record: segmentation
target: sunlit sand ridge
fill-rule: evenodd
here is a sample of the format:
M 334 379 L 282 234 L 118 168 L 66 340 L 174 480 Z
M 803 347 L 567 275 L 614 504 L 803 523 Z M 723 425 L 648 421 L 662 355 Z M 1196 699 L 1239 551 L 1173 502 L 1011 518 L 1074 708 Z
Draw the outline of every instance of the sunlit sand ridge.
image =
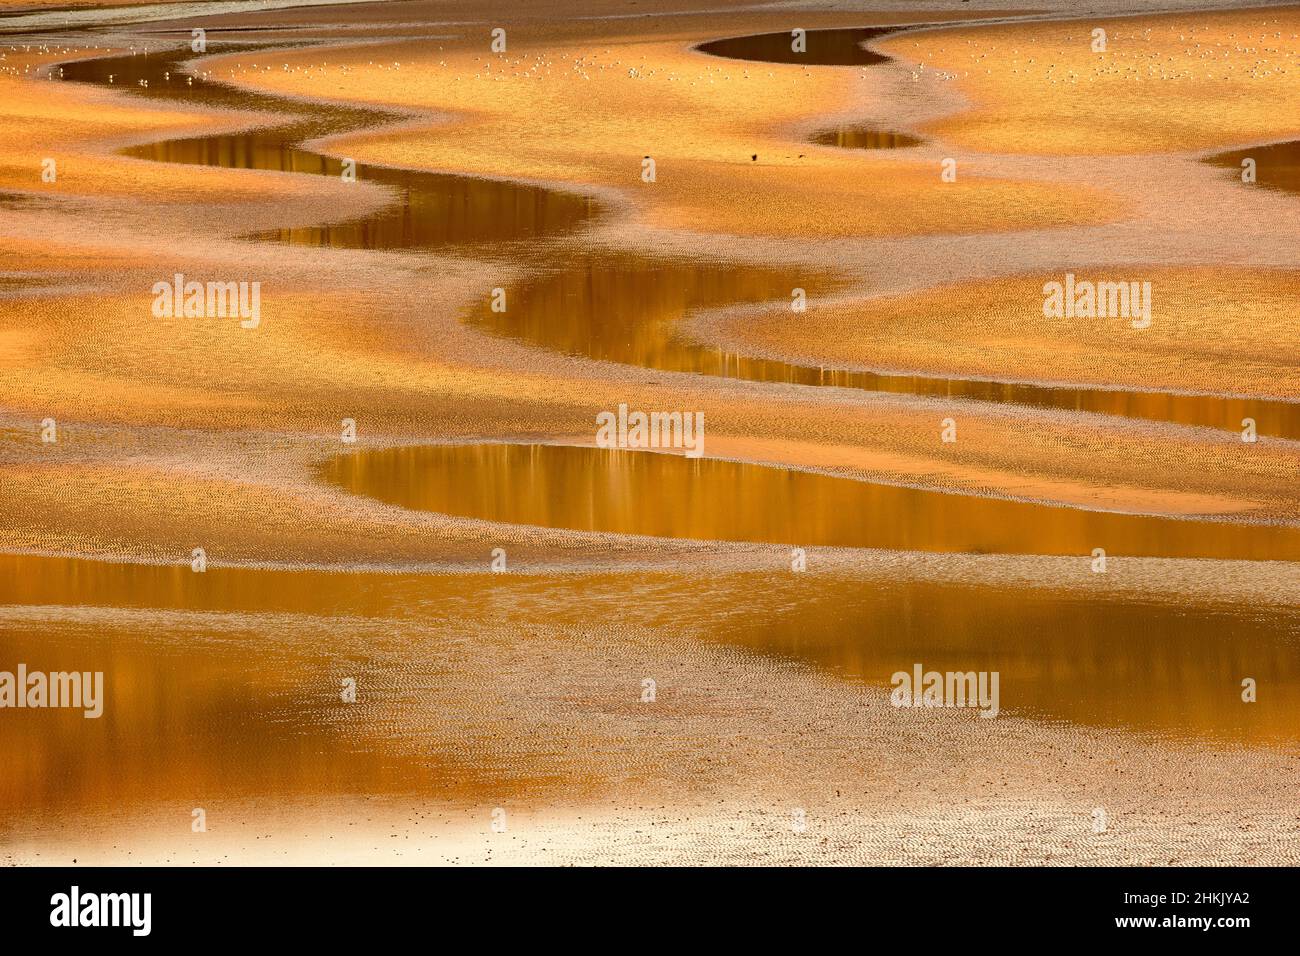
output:
M 354 154 L 402 165 L 618 188 L 637 181 L 644 155 L 664 170 L 652 189 L 633 196 L 654 225 L 778 236 L 844 236 L 992 230 L 1014 226 L 1058 225 L 1113 215 L 1104 193 L 1019 182 L 961 182 L 942 194 L 926 188 L 935 180 L 934 166 L 915 157 L 877 157 L 868 165 L 859 156 L 790 141 L 787 130 L 810 119 L 805 104 L 816 101 L 821 117 L 862 109 L 881 99 L 864 73 L 703 57 L 689 48 L 695 32 L 654 36 L 673 20 L 627 35 L 591 34 L 565 42 L 536 29 L 520 30 L 505 55 L 492 57 L 478 47 L 461 44 L 430 48 L 428 42 L 385 45 L 381 61 L 369 47 L 334 51 L 328 65 L 312 50 L 279 55 L 290 70 L 252 70 L 245 57 L 217 59 L 215 75 L 283 92 L 373 103 L 392 103 L 451 115 L 456 135 L 433 135 L 424 130 L 348 141 Z
M 130 65 L 152 88 L 114 89 L 100 67 L 67 68 L 63 84 L 31 73 L 123 42 L 81 37 L 5 52 L 0 189 L 17 197 L 0 219 L 3 472 L 1 646 L 7 662 L 106 671 L 110 704 L 101 722 L 28 711 L 5 737 L 4 860 L 695 861 L 1294 862 L 1296 560 L 1296 445 L 1289 441 L 1295 260 L 1283 190 L 1254 191 L 1202 157 L 1297 134 L 1284 111 L 1298 19 L 1293 9 L 1106 20 L 1114 56 L 1100 63 L 1084 51 L 1091 23 L 970 26 L 873 39 L 881 62 L 822 68 L 727 59 L 694 50 L 703 41 L 790 29 L 781 11 L 607 21 L 510 21 L 509 53 L 491 54 L 485 28 L 411 27 L 436 4 L 263 14 L 260 24 L 360 23 L 390 44 L 224 52 L 220 28 L 193 84 Z M 595 416 L 620 404 L 703 411 L 708 424 L 704 462 L 587 448 Z M 1041 286 L 1069 271 L 1150 280 L 1157 291 L 1150 329 L 1046 319 Z M 914 662 L 1003 672 L 1001 715 L 891 708 L 887 679 Z M 261 323 L 152 314 L 152 287 L 174 275 L 262 281 Z M 230 93 L 252 87 L 411 115 L 406 127 L 293 146 L 299 107 Z M 449 205 L 402 201 L 424 189 L 469 204 L 487 195 L 574 207 L 571 218 L 470 211 L 459 233 Z M 981 380 L 1139 395 L 1102 407 L 975 387 Z M 1190 63 L 1268 38 L 1268 63 L 1192 82 Z M 308 108 L 312 137 L 387 120 Z M 1121 135 L 1080 89 L 1092 82 L 1149 144 Z M 1214 221 L 1185 222 L 1173 190 L 1194 190 Z M 1159 391 L 1200 398 L 1192 418 L 1159 407 Z M 791 806 L 806 807 L 822 842 L 789 832 Z M 913 136 L 882 149 L 835 129 Z M 210 806 L 208 842 L 190 832 L 189 807 Z M 809 17 L 809 27 L 861 27 L 870 16 Z M 1255 705 L 1240 702 L 1243 675 L 1268 688 Z M 497 806 L 512 814 L 507 841 L 487 827 Z M 1260 441 L 1240 441 L 1245 413 L 1259 413 Z M 1098 804 L 1124 826 L 1091 834 Z M 958 157 L 958 182 L 940 182 L 940 159 Z M 358 184 L 339 179 L 344 156 L 361 162 Z M 60 158 L 57 183 L 38 181 L 48 154 Z M 357 421 L 357 445 L 340 443 L 341 419 Z M 497 287 L 512 304 L 502 318 L 487 305 Z M 795 285 L 809 292 L 807 312 L 788 308 Z M 356 705 L 338 698 L 345 677 L 361 688 Z M 45 418 L 58 420 L 58 442 L 40 441 Z

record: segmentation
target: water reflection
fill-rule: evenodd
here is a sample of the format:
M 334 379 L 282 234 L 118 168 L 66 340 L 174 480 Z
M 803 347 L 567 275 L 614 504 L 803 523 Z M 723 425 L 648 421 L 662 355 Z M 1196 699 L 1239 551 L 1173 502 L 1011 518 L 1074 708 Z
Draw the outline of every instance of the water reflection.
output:
M 892 132 L 859 125 L 845 125 L 818 132 L 811 137 L 810 141 L 817 144 L 842 148 L 874 150 L 907 148 L 917 146 L 924 142 L 921 138 L 905 133 Z
M 36 197 L 30 195 L 4 192 L 0 192 L 0 209 L 18 210 L 35 208 L 38 204 Z
M 803 31 L 806 47 L 803 52 L 794 52 L 792 31 L 787 31 L 713 40 L 698 45 L 695 49 L 706 54 L 731 59 L 785 64 L 831 66 L 862 66 L 889 62 L 891 57 L 865 49 L 864 44 L 875 38 L 905 28 L 897 25 L 887 27 L 812 29 Z
M 555 445 L 480 444 L 395 448 L 347 454 L 326 462 L 323 477 L 347 490 L 403 507 L 512 524 L 673 538 L 872 548 L 917 551 L 1086 556 L 1099 547 L 1111 555 L 1269 560 L 1300 560 L 1300 528 L 1235 524 L 1099 512 L 889 486 L 774 467 L 670 454 Z
M 524 281 L 509 291 L 510 310 L 494 313 L 488 304 L 467 315 L 466 323 L 493 334 L 571 355 L 665 370 L 764 381 L 789 381 L 794 368 L 783 363 L 742 358 L 679 336 L 676 328 L 687 312 L 717 307 L 768 302 L 778 298 L 789 301 L 793 287 L 803 287 L 810 295 L 835 287 L 835 281 L 826 274 L 804 272 L 799 275 L 774 269 L 717 262 L 657 259 L 614 254 L 570 257 L 562 260 L 556 270 Z
M 290 801 L 298 795 L 424 793 L 443 799 L 536 795 L 556 783 L 503 763 L 490 744 L 455 733 L 463 701 L 447 700 L 448 627 L 458 634 L 491 620 L 509 597 L 523 614 L 546 614 L 545 596 L 529 581 L 510 595 L 482 586 L 493 578 L 273 571 L 211 567 L 202 575 L 180 566 L 136 565 L 42 556 L 0 555 L 0 670 L 101 671 L 105 674 L 105 714 L 95 721 L 61 709 L 0 711 L 0 835 L 10 813 L 175 805 L 179 826 L 188 827 L 191 806 L 212 807 L 223 799 L 268 796 Z M 356 705 L 343 705 L 338 688 L 346 675 L 363 689 Z M 568 791 L 581 790 L 582 781 L 567 781 Z
M 1300 403 L 1214 396 L 1076 388 L 818 368 L 740 355 L 689 341 L 676 333 L 675 325 L 689 310 L 788 298 L 795 285 L 812 292 L 835 288 L 835 280 L 826 274 L 791 276 L 766 268 L 589 254 L 555 261 L 550 270 L 512 290 L 508 313 L 476 312 L 466 321 L 488 332 L 570 354 L 660 369 L 743 379 L 947 397 L 1100 413 L 1238 431 L 1243 417 L 1255 418 L 1260 435 L 1300 438 Z M 375 249 L 417 249 L 466 245 L 482 255 L 510 255 L 509 241 L 569 233 L 603 211 L 587 197 L 522 184 L 362 165 L 358 178 L 394 187 L 399 200 L 363 218 L 343 223 L 275 230 L 255 237 L 298 244 Z M 75 61 L 63 65 L 66 80 L 113 85 L 147 97 L 194 102 L 213 107 L 289 114 L 289 123 L 244 133 L 174 139 L 130 148 L 129 154 L 164 162 L 339 176 L 341 161 L 295 145 L 331 133 L 382 125 L 397 117 L 377 110 L 326 107 L 247 91 L 202 79 L 189 86 L 180 66 L 188 54 L 173 52 Z M 847 56 L 859 41 L 900 28 L 809 31 L 809 49 L 830 58 Z M 882 148 L 891 137 L 897 146 L 910 145 L 906 135 L 851 128 L 826 132 L 854 148 Z M 718 50 L 765 50 L 778 38 L 789 48 L 787 33 L 717 41 Z
M 5 710 L 0 745 L 0 809 L 9 811 L 98 806 L 146 806 L 152 803 L 295 791 L 309 793 L 350 792 L 358 778 L 395 781 L 408 772 L 413 786 L 421 777 L 419 770 L 348 740 L 347 715 L 329 699 L 331 668 L 323 654 L 302 647 L 296 655 L 286 655 L 260 634 L 210 621 L 204 630 L 168 622 L 171 644 L 156 637 L 157 621 L 133 624 L 93 619 L 88 621 L 0 621 L 0 669 L 13 671 L 20 661 L 31 671 L 98 671 L 105 674 L 105 713 L 100 719 L 84 720 L 79 710 Z
M 489 627 L 510 635 L 540 624 L 598 636 L 613 621 L 680 639 L 688 635 L 811 664 L 850 680 L 885 688 L 892 673 L 918 662 L 939 670 L 999 670 L 1003 712 L 1206 739 L 1294 744 L 1300 737 L 1300 614 L 1294 609 L 1141 602 L 1117 593 L 1102 600 L 1043 589 L 779 572 L 556 575 L 331 573 L 220 567 L 196 575 L 186 566 L 143 566 L 51 557 L 2 555 L 0 559 L 0 669 L 102 670 L 107 688 L 105 715 L 95 722 L 61 711 L 5 711 L 0 739 L 0 814 L 172 804 L 183 827 L 190 807 L 229 798 L 272 794 L 283 800 L 329 793 L 428 794 L 440 799 L 531 796 L 559 785 L 571 793 L 590 782 L 542 773 L 546 765 L 503 756 L 490 743 L 510 714 L 505 696 L 466 704 L 465 661 L 483 653 Z M 356 676 L 365 692 L 357 706 L 342 706 L 335 691 L 344 675 Z M 1266 690 L 1252 706 L 1239 701 L 1244 675 Z M 564 718 L 580 726 L 589 711 L 576 704 Z
M 454 246 L 481 246 L 494 252 L 501 243 L 565 234 L 592 220 L 602 210 L 588 197 L 527 184 L 357 164 L 357 180 L 391 187 L 396 201 L 363 218 L 336 224 L 277 230 L 252 236 L 302 245 L 373 249 L 418 249 Z M 287 123 L 242 132 L 167 140 L 128 148 L 126 155 L 162 162 L 340 177 L 342 161 L 304 148 L 299 144 L 330 135 L 384 125 L 402 117 L 382 111 L 304 103 L 285 98 L 240 90 L 212 80 L 194 79 L 191 85 L 181 67 L 189 54 L 168 52 L 75 61 L 64 65 L 64 80 L 109 85 L 150 98 L 179 101 L 209 107 L 289 114 Z M 268 54 L 267 50 L 248 51 L 251 60 Z
M 791 290 L 800 286 L 811 296 L 841 287 L 842 281 L 827 273 L 792 272 L 724 263 L 662 259 L 602 253 L 561 259 L 554 271 L 531 276 L 510 290 L 508 312 L 492 312 L 487 304 L 466 315 L 466 323 L 491 334 L 570 355 L 659 369 L 747 380 L 953 398 L 1095 413 L 1239 431 L 1243 417 L 1255 418 L 1259 435 L 1300 438 L 1300 403 L 1247 398 L 1067 387 L 819 368 L 776 360 L 748 357 L 689 339 L 677 331 L 682 319 L 692 312 L 735 304 L 790 302 Z
M 1256 164 L 1256 184 L 1294 194 L 1300 194 L 1300 139 L 1228 152 L 1209 157 L 1205 161 L 1215 165 L 1235 170 L 1239 177 L 1242 170 L 1242 161 L 1248 158 L 1254 159 Z
M 1250 609 L 1080 596 L 1058 591 L 924 582 L 808 582 L 800 597 L 792 597 L 778 576 L 753 585 L 756 604 L 737 609 L 733 620 L 717 628 L 719 640 L 819 664 L 846 678 L 882 686 L 895 671 L 910 671 L 915 663 L 940 671 L 998 670 L 1002 707 L 1019 714 L 1091 724 L 1157 731 L 1173 736 L 1238 741 L 1300 743 L 1300 612 L 1275 608 Z M 1248 676 L 1278 695 L 1268 702 L 1242 703 L 1241 681 Z

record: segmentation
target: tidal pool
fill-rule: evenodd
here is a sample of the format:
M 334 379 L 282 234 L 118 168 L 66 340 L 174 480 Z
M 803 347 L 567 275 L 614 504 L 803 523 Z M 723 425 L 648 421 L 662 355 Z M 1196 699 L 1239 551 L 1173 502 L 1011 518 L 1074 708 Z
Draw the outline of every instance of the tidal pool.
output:
M 510 290 L 508 313 L 494 313 L 486 308 L 469 314 L 465 320 L 483 331 L 570 354 L 660 369 L 762 381 L 959 398 L 1092 412 L 1238 431 L 1243 417 L 1254 417 L 1260 435 L 1300 438 L 1300 404 L 1247 398 L 1048 386 L 814 367 L 743 355 L 695 342 L 679 334 L 675 326 L 690 310 L 786 299 L 797 286 L 811 293 L 844 284 L 826 273 L 793 275 L 772 268 L 596 254 L 552 257 L 545 270 Z M 393 187 L 396 201 L 360 218 L 344 222 L 274 230 L 251 237 L 304 245 L 385 250 L 466 247 L 481 255 L 508 255 L 512 241 L 568 235 L 603 214 L 603 208 L 587 196 L 524 184 L 360 164 L 357 179 Z M 323 106 L 252 92 L 200 77 L 189 83 L 182 64 L 191 57 L 186 49 L 63 63 L 64 81 L 112 85 L 137 96 L 288 115 L 289 121 L 240 133 L 170 139 L 129 148 L 127 154 L 162 162 L 331 176 L 341 175 L 341 160 L 303 148 L 300 143 L 339 132 L 381 126 L 401 117 L 377 110 Z M 900 27 L 809 31 L 809 50 L 830 59 L 849 57 L 851 47 L 873 63 L 886 59 L 859 48 L 858 43 Z M 788 51 L 789 34 L 769 34 L 707 43 L 708 51 L 765 51 L 780 37 Z M 905 138 L 905 134 L 833 131 L 853 148 L 870 148 L 871 137 Z M 230 48 L 229 52 L 247 52 L 250 63 L 271 54 L 266 48 Z
M 1296 610 L 1163 601 L 1056 589 L 960 584 L 940 581 L 812 579 L 787 572 L 752 582 L 751 597 L 739 603 L 726 624 L 714 627 L 714 639 L 818 665 L 848 680 L 884 686 L 895 671 L 911 671 L 915 662 L 939 671 L 997 671 L 1000 675 L 1000 707 L 1012 714 L 1226 742 L 1271 742 L 1293 747 L 1300 743 L 1300 618 Z M 1242 680 L 1248 676 L 1277 697 L 1243 703 Z M 1080 575 L 1092 573 L 1080 562 Z
M 923 144 L 923 139 L 909 134 L 889 131 L 861 125 L 843 125 L 818 132 L 811 137 L 810 141 L 817 144 L 852 149 L 883 150 L 909 148 Z
M 783 64 L 829 66 L 864 66 L 888 62 L 893 58 L 864 48 L 866 43 L 874 38 L 903 29 L 900 25 L 884 27 L 811 29 L 804 31 L 805 49 L 801 52 L 795 52 L 792 31 L 786 31 L 718 39 L 699 44 L 694 49 L 707 54 L 732 59 Z
M 665 453 L 564 445 L 502 443 L 405 447 L 354 452 L 329 459 L 321 468 L 324 479 L 349 491 L 406 508 L 511 524 L 667 538 L 940 552 L 1087 556 L 1100 547 L 1109 555 L 1300 561 L 1300 528 L 1129 515 L 913 489 L 770 466 Z
M 747 380 L 953 398 L 1078 411 L 1239 431 L 1243 417 L 1255 418 L 1258 435 L 1300 438 L 1300 403 L 1240 397 L 1069 387 L 815 367 L 746 355 L 698 341 L 681 332 L 682 321 L 694 312 L 740 304 L 780 303 L 788 309 L 793 288 L 804 288 L 808 297 L 842 288 L 846 281 L 831 274 L 732 263 L 655 258 L 626 254 L 595 253 L 557 258 L 552 269 L 530 276 L 508 289 L 509 310 L 496 313 L 486 304 L 464 316 L 465 323 L 490 334 L 570 355 L 656 369 Z
M 1300 616 L 1295 609 L 1144 600 L 1024 587 L 818 573 L 793 574 L 783 561 L 774 570 L 715 575 L 694 572 L 547 574 L 326 572 L 211 566 L 198 575 L 187 564 L 141 565 L 33 555 L 0 555 L 0 654 L 6 667 L 105 673 L 105 714 L 94 721 L 66 711 L 7 710 L 0 742 L 0 813 L 75 812 L 157 804 L 179 808 L 178 824 L 185 827 L 196 792 L 211 802 L 267 795 L 281 802 L 327 794 L 430 794 L 469 801 L 543 794 L 561 783 L 525 772 L 463 734 L 483 708 L 455 696 L 461 657 L 481 651 L 486 627 L 521 633 L 542 624 L 591 635 L 612 625 L 650 629 L 670 640 L 705 640 L 815 667 L 844 680 L 887 689 L 891 674 L 920 662 L 929 669 L 999 671 L 1001 713 L 1229 743 L 1295 746 L 1300 737 Z M 337 691 L 344 676 L 356 676 L 364 694 L 356 707 L 342 704 Z M 1257 704 L 1241 702 L 1241 680 L 1249 675 L 1262 689 Z M 899 713 L 899 720 L 925 720 L 924 711 Z
M 502 243 L 567 234 L 595 218 L 602 210 L 587 196 L 516 182 L 357 164 L 356 180 L 390 187 L 395 200 L 363 218 L 337 223 L 276 230 L 251 237 L 302 245 L 384 250 L 469 246 L 497 254 Z M 109 86 L 147 97 L 211 107 L 288 115 L 288 121 L 236 133 L 170 139 L 127 148 L 126 155 L 160 162 L 341 177 L 342 160 L 302 147 L 301 143 L 344 132 L 381 126 L 403 119 L 400 114 L 368 109 L 326 106 L 241 90 L 214 80 L 188 76 L 182 66 L 192 56 L 185 50 L 74 61 L 63 65 L 63 80 Z M 274 54 L 265 48 L 236 48 L 219 52 L 246 53 L 251 64 Z
M 1300 195 L 1300 139 L 1227 152 L 1208 157 L 1205 161 L 1213 165 L 1235 170 L 1239 182 L 1243 160 L 1250 158 L 1255 160 L 1256 185 Z

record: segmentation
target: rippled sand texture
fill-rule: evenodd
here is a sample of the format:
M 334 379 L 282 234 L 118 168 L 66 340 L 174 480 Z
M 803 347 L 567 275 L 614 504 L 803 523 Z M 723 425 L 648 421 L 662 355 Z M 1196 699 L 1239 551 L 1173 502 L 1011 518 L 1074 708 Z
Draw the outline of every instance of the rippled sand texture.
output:
M 0 708 L 0 860 L 5 862 L 762 863 L 1298 863 L 1295 792 L 1300 773 L 1300 445 L 1296 159 L 1300 9 L 1216 10 L 1077 21 L 1052 18 L 919 29 L 903 3 L 857 13 L 668 4 L 660 16 L 622 17 L 622 5 L 412 3 L 280 10 L 0 40 L 0 669 L 104 671 L 105 716 Z M 889 677 L 919 662 L 927 669 L 999 671 L 1001 713 L 891 707 Z M 596 415 L 619 408 L 704 413 L 704 455 L 594 448 Z M 1152 323 L 1044 316 L 1043 286 L 1066 276 L 1152 283 Z M 189 279 L 261 282 L 260 320 L 152 314 L 154 283 Z M 785 62 L 790 28 L 808 29 L 810 61 Z M 188 51 L 191 26 L 208 29 L 208 56 Z M 507 53 L 489 51 L 494 25 L 508 29 Z M 934 22 L 990 15 L 974 3 Z

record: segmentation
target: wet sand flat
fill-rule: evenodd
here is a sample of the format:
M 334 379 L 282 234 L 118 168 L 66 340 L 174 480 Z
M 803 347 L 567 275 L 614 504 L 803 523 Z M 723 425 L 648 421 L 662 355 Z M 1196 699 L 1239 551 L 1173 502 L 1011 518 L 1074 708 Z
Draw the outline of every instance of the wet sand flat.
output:
M 1093 21 L 1021 21 L 879 34 L 918 21 L 913 12 L 700 11 L 687 2 L 637 24 L 554 5 L 507 23 L 508 53 L 491 53 L 485 22 L 511 12 L 487 4 L 449 25 L 444 4 L 416 2 L 213 16 L 208 55 L 187 66 L 187 33 L 88 32 L 0 43 L 0 475 L 0 668 L 103 670 L 109 693 L 102 721 L 53 711 L 4 711 L 1 858 L 4 862 L 765 863 L 1295 863 L 1297 576 L 1293 197 L 1263 151 L 1258 185 L 1235 178 L 1241 149 L 1287 138 L 1296 9 L 1203 11 L 1105 20 L 1111 57 L 1083 53 Z M 1041 286 L 1067 272 L 1152 282 L 1153 324 L 1047 320 Z M 593 448 L 596 416 L 620 406 L 699 411 L 708 423 L 703 458 Z M 1000 713 L 890 706 L 890 675 L 914 666 L 1001 673 Z M 176 275 L 261 282 L 260 319 L 155 314 L 153 286 Z M 794 17 L 809 29 L 864 31 L 823 64 L 766 63 L 754 35 L 786 37 Z M 209 833 L 190 831 L 193 808 L 207 808 Z
M 369 46 L 336 51 L 328 68 L 308 51 L 285 54 L 291 70 L 255 71 L 240 58 L 221 57 L 212 66 L 217 75 L 278 92 L 336 97 L 352 102 L 393 103 L 455 119 L 454 137 L 420 129 L 346 139 L 348 151 L 408 166 L 635 189 L 645 156 L 666 171 L 636 204 L 650 224 L 661 227 L 778 236 L 851 236 L 993 230 L 1104 220 L 1119 213 L 1104 195 L 1024 181 L 958 182 L 942 193 L 925 188 L 936 180 L 932 164 L 910 157 L 876 156 L 869 163 L 851 153 L 802 147 L 781 133 L 807 115 L 799 104 L 815 100 L 833 114 L 870 104 L 874 92 L 858 70 L 817 71 L 781 64 L 747 67 L 733 60 L 703 56 L 691 49 L 690 34 L 670 35 L 659 42 L 644 33 L 607 38 L 624 52 L 594 52 L 591 37 L 560 44 L 529 31 L 519 38 L 514 52 L 493 64 L 465 44 L 429 48 L 429 43 L 387 44 L 381 62 Z M 691 120 L 705 110 L 716 120 L 703 130 Z M 402 72 L 431 76 L 433 83 L 412 85 Z M 507 144 L 500 139 L 502 126 L 513 130 Z
M 756 594 L 752 575 L 706 581 L 674 573 L 634 579 L 646 605 L 627 613 L 627 575 L 538 579 L 527 576 L 364 577 L 233 571 L 200 578 L 185 568 L 114 568 L 41 559 L 36 586 L 6 592 L 5 642 L 50 668 L 88 653 L 136 690 L 90 740 L 70 718 L 54 729 L 31 713 L 12 738 L 5 801 L 39 809 L 44 827 L 18 824 L 6 840 L 9 860 L 56 862 L 74 846 L 86 861 L 218 862 L 227 852 L 259 862 L 319 861 L 452 862 L 460 852 L 537 863 L 547 851 L 575 861 L 807 860 L 932 862 L 967 859 L 972 838 L 980 853 L 1011 862 L 1125 862 L 1196 858 L 1264 862 L 1294 859 L 1279 798 L 1289 791 L 1295 762 L 1258 745 L 1293 735 L 1296 676 L 1280 646 L 1262 676 L 1286 692 L 1242 727 L 1228 696 L 1212 711 L 1168 667 L 1175 649 L 1163 641 L 1118 643 L 1096 659 L 1080 659 L 1074 639 L 1043 642 L 1036 621 L 1061 621 L 1066 593 L 988 591 L 978 602 L 985 616 L 1009 601 L 1026 633 L 976 636 L 963 649 L 926 648 L 968 665 L 1017 653 L 1021 715 L 989 721 L 949 710 L 899 716 L 875 672 L 917 652 L 916 644 L 889 651 L 807 644 L 808 625 L 843 616 L 864 599 L 858 624 L 821 630 L 865 639 L 884 613 L 928 635 L 963 632 L 930 627 L 922 608 L 953 614 L 951 583 L 912 590 L 913 611 L 889 612 L 891 584 L 871 599 L 859 577 L 820 577 L 812 590 L 769 572 L 763 600 L 739 611 L 739 593 Z M 1150 623 L 1170 614 L 1184 636 L 1217 657 L 1216 622 L 1232 609 L 1169 604 L 1133 609 Z M 97 832 L 105 808 L 128 804 L 136 809 L 99 839 L 69 841 L 58 825 L 75 813 Z M 792 807 L 803 807 L 835 850 L 777 836 Z M 1152 794 L 1134 764 L 1156 771 L 1194 755 L 1193 770 Z M 1132 692 L 1131 671 L 1158 673 L 1179 692 L 1153 696 Z M 1100 803 L 1116 818 L 1116 834 L 1093 840 L 1090 813 Z M 195 795 L 210 815 L 212 842 L 188 831 Z M 341 705 L 330 688 L 347 675 L 364 691 L 356 706 Z M 1261 620 L 1254 639 L 1269 645 L 1296 625 Z M 654 713 L 637 699 L 646 674 L 662 688 Z M 504 807 L 514 822 L 505 835 L 488 828 L 494 807 Z M 891 741 L 864 767 L 860 752 L 880 733 Z M 1214 835 L 1245 815 L 1244 838 L 1225 842 Z M 107 609 L 130 579 L 136 608 Z M 1234 650 L 1258 668 L 1261 648 L 1243 639 Z M 664 835 L 650 847 L 633 835 L 647 826 Z M 689 619 L 668 598 L 693 593 Z M 661 778 L 664 764 L 692 769 L 689 777 Z M 51 592 L 72 603 L 59 612 L 42 603 Z M 308 837 L 318 824 L 337 837 L 326 844 Z M 291 804 L 266 802 L 285 792 L 303 795 Z M 597 621 L 618 616 L 617 639 Z M 1068 679 L 1061 668 L 1092 672 L 1088 680 Z M 1160 701 L 1195 703 L 1163 714 Z M 1192 666 L 1180 677 L 1195 683 L 1204 671 Z M 185 760 L 168 759 L 172 747 L 184 743 Z M 1022 755 L 990 761 L 990 750 Z
M 1177 15 L 991 27 L 974 32 L 960 29 L 881 41 L 881 51 L 896 55 L 905 53 L 944 73 L 979 107 L 929 126 L 930 133 L 988 152 L 1104 154 L 1171 152 L 1226 147 L 1238 143 L 1293 138 L 1300 130 L 1286 104 L 1300 95 L 1294 82 L 1300 15 L 1293 6 L 1264 9 L 1207 11 L 1193 20 Z M 1159 122 L 1148 122 L 1147 111 L 1154 94 L 1162 104 Z M 1094 51 L 1092 30 L 1105 30 L 1105 51 Z M 1258 97 L 1261 87 L 1273 91 L 1269 97 Z
M 1295 313 L 1298 275 L 1291 271 L 1211 268 L 1168 270 L 1135 264 L 1126 275 L 1104 266 L 1079 269 L 1077 283 L 1138 275 L 1151 284 L 1151 325 L 1146 330 L 1132 328 L 1142 317 L 1105 316 L 1091 321 L 1044 315 L 1045 285 L 1066 282 L 1065 271 L 943 286 L 917 294 L 873 297 L 856 303 L 844 296 L 795 318 L 777 311 L 729 317 L 729 324 L 711 323 L 701 331 L 706 342 L 725 338 L 730 349 L 747 349 L 751 355 L 798 355 L 803 362 L 819 361 L 834 368 L 861 365 L 892 370 L 945 369 L 952 377 L 1078 383 L 1129 392 L 1146 392 L 1255 395 L 1278 399 L 1282 415 L 1300 391 L 1294 354 L 1300 345 L 1289 317 Z M 1224 425 L 1239 426 L 1241 415 L 1224 410 Z

